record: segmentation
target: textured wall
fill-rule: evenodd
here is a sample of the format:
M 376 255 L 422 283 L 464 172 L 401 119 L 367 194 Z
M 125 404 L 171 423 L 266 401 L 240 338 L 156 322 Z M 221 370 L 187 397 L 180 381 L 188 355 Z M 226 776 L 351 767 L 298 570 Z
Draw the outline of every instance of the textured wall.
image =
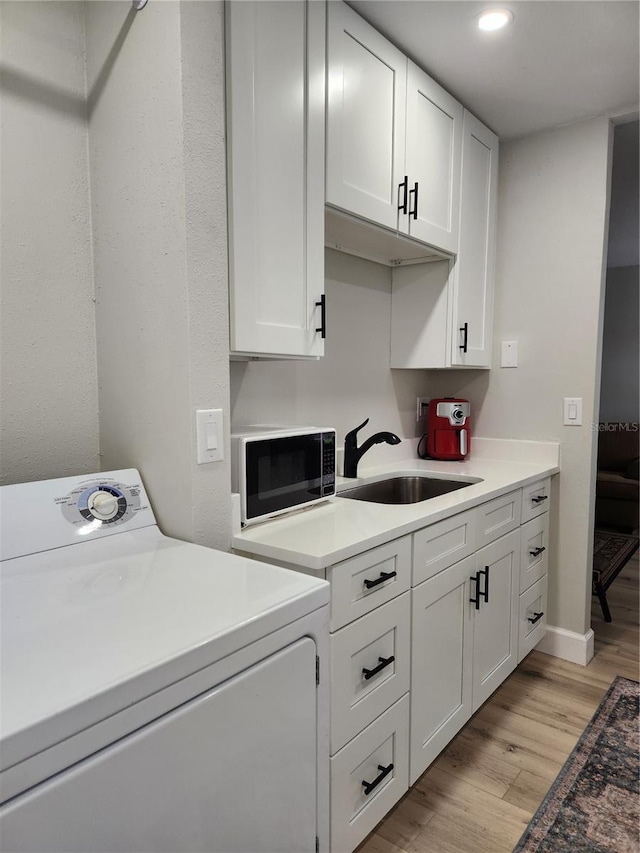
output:
M 72 2 L 9 2 L 0 4 L 2 73 L 0 93 L 2 114 L 1 193 L 2 238 L 0 368 L 0 480 L 3 484 L 91 472 L 99 469 L 96 357 L 85 107 L 83 4 Z
M 151 3 L 137 15 L 128 2 L 93 2 L 87 5 L 87 64 L 90 112 L 89 125 L 92 202 L 94 219 L 101 447 L 104 468 L 134 465 L 140 469 L 163 532 L 181 538 L 227 549 L 230 539 L 230 499 L 228 460 L 200 467 L 195 464 L 194 408 L 222 407 L 228 415 L 228 355 L 223 110 L 222 7 L 220 3 Z

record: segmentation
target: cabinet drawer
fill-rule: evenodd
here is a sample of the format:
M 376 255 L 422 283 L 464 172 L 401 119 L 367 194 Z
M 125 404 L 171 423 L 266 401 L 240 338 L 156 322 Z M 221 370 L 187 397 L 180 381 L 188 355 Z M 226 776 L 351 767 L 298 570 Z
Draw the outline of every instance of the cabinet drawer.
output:
M 413 581 L 413 587 L 471 554 L 476 549 L 475 540 L 476 510 L 471 510 L 436 523 L 414 534 Z
M 549 522 L 549 513 L 544 513 L 521 526 L 521 532 L 520 585 L 520 593 L 528 589 L 532 584 L 548 572 Z
M 523 523 L 531 519 L 540 515 L 548 510 L 550 501 L 550 478 L 548 477 L 527 486 L 522 489 L 522 506 L 521 519 Z
M 547 587 L 548 575 L 545 575 L 537 581 L 525 592 L 520 595 L 519 616 L 519 630 L 518 663 L 541 641 L 545 634 L 547 621 L 546 613 L 547 609 Z
M 331 718 L 331 754 L 335 753 L 346 743 L 409 690 L 410 664 L 410 594 L 407 592 L 331 636 L 331 683 L 332 687 Z
M 408 752 L 409 696 L 405 695 L 331 759 L 331 850 L 340 853 L 354 850 L 358 845 L 408 789 Z M 364 783 L 374 783 L 389 766 L 393 766 L 374 788 L 366 795 Z
M 521 511 L 521 491 L 517 490 L 490 501 L 476 508 L 476 547 L 479 549 L 515 529 L 520 525 Z
M 409 589 L 411 570 L 411 536 L 405 536 L 335 565 L 328 570 L 327 578 L 331 584 L 331 630 L 335 631 Z

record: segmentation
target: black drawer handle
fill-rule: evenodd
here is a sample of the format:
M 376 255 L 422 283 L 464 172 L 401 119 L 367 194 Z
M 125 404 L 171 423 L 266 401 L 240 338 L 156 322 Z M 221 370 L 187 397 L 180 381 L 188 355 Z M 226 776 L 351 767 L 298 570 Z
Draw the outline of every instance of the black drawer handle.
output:
M 484 570 L 480 570 L 479 575 L 485 575 L 485 587 L 484 591 L 479 591 L 479 596 L 483 596 L 485 603 L 488 603 L 489 599 L 489 566 L 485 566 Z
M 388 658 L 378 657 L 379 665 L 374 668 L 370 670 L 363 667 L 362 673 L 365 680 L 369 680 L 370 679 L 392 663 L 394 662 L 395 658 L 393 655 Z
M 325 294 L 322 294 L 319 301 L 315 303 L 315 307 L 320 307 L 321 311 L 321 325 L 314 330 L 321 333 L 321 338 L 324 339 L 326 338 L 326 298 Z
M 544 612 L 534 612 L 534 618 L 528 617 L 528 620 L 531 624 L 535 624 L 544 616 Z
M 393 571 L 389 572 L 381 572 L 379 577 L 374 580 L 364 579 L 364 586 L 368 589 L 373 588 L 397 575 L 397 571 Z
M 415 182 L 414 189 L 409 191 L 409 216 L 414 218 L 416 221 L 418 217 L 418 182 Z M 411 198 L 412 194 L 414 197 L 414 206 L 411 210 Z
M 541 547 L 537 547 L 534 549 L 529 551 L 530 556 L 535 557 L 536 557 L 543 553 L 546 549 L 547 548 L 543 546 Z
M 398 191 L 398 211 L 399 211 L 405 214 L 407 213 L 408 196 L 408 176 L 405 176 L 403 182 L 399 184 Z M 400 195 L 403 190 L 403 202 L 400 201 Z
M 476 583 L 475 590 L 475 597 L 470 597 L 470 602 L 474 604 L 476 610 L 480 610 L 480 570 L 475 575 L 470 577 L 470 581 Z
M 533 496 L 531 499 L 533 503 L 538 504 L 548 499 L 548 495 L 542 495 L 540 496 Z
M 464 322 L 463 326 L 459 327 L 459 330 L 462 334 L 463 338 L 463 342 L 459 345 L 459 349 L 464 353 L 467 353 L 468 349 L 468 322 Z
M 364 787 L 364 794 L 368 795 L 393 771 L 394 767 L 393 762 L 386 767 L 382 765 L 378 765 L 378 769 L 382 772 L 370 783 L 363 780 L 362 784 Z

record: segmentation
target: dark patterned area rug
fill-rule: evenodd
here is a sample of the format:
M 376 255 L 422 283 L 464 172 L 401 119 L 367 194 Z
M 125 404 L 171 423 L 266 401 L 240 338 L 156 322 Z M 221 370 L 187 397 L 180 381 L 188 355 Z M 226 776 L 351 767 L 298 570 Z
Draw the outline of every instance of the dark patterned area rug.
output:
M 640 849 L 639 827 L 640 823 L 639 795 L 640 749 L 639 718 L 640 684 L 618 676 L 612 684 L 593 717 L 516 847 L 513 853 L 637 853 Z

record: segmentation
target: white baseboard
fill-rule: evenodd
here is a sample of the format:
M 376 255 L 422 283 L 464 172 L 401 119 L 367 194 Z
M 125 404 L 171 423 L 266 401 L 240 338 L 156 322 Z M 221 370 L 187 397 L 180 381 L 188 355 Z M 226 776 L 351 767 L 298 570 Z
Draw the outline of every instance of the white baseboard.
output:
M 594 656 L 594 633 L 591 628 L 584 635 L 554 626 L 547 626 L 545 636 L 536 647 L 538 651 L 564 659 L 571 662 L 586 666 Z

